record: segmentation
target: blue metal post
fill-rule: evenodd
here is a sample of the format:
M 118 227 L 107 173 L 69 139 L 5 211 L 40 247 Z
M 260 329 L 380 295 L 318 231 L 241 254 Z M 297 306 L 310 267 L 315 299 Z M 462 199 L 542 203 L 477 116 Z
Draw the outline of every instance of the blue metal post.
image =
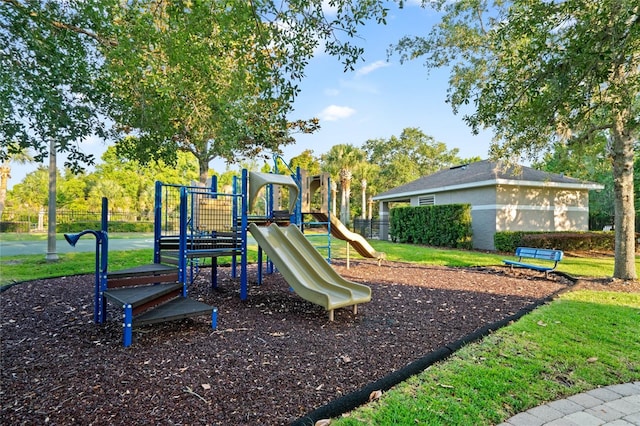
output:
M 127 347 L 131 346 L 132 342 L 132 323 L 133 319 L 132 306 L 131 304 L 123 305 L 123 346 Z
M 85 230 L 76 234 L 64 234 L 64 237 L 71 246 L 75 246 L 80 237 L 86 234 L 91 234 L 96 238 L 95 261 L 94 301 L 94 323 L 100 323 L 104 322 L 106 315 L 106 304 L 104 300 L 104 290 L 106 289 L 107 257 L 108 246 L 107 242 L 108 238 L 106 232 L 91 230 Z
M 187 289 L 186 285 L 187 279 L 187 249 L 186 245 L 187 233 L 188 210 L 187 205 L 188 202 L 187 197 L 187 189 L 184 187 L 180 187 L 180 192 L 179 235 L 179 244 L 178 277 L 183 286 L 182 296 L 186 297 Z
M 258 285 L 261 285 L 263 276 L 262 277 L 263 267 L 263 252 L 262 247 L 258 246 L 257 261 L 257 279 Z
M 215 175 L 214 174 L 211 178 L 211 184 L 210 188 L 211 192 L 211 198 L 216 199 L 217 197 L 217 176 Z
M 159 181 L 155 181 L 155 191 L 154 214 L 154 263 L 160 263 L 160 241 L 162 234 L 162 183 Z
M 100 259 L 101 253 L 99 241 L 99 238 L 96 234 L 96 241 L 95 264 L 95 274 L 94 297 L 94 323 L 103 323 L 103 307 L 104 309 L 103 293 L 101 287 L 101 275 L 100 270 L 101 264 Z
M 246 169 L 243 169 L 242 173 L 241 208 L 241 265 L 241 289 L 240 294 L 241 300 L 246 300 L 248 292 L 247 261 L 247 238 L 248 216 L 248 173 Z
M 237 196 L 238 192 L 238 180 L 237 176 L 233 176 L 232 185 L 232 191 L 233 195 L 232 200 L 232 228 L 236 238 L 238 234 L 238 200 Z M 235 279 L 237 276 L 237 255 L 235 251 L 231 258 L 231 278 Z
M 107 318 L 106 300 L 103 292 L 107 290 L 108 258 L 108 199 L 104 196 L 102 199 L 101 222 L 101 234 L 99 239 L 96 235 L 97 245 L 101 245 L 101 251 L 100 256 L 101 260 L 100 265 L 100 314 L 99 323 L 105 322 Z
M 218 308 L 216 307 L 214 307 L 212 311 L 212 329 L 217 329 L 218 312 Z

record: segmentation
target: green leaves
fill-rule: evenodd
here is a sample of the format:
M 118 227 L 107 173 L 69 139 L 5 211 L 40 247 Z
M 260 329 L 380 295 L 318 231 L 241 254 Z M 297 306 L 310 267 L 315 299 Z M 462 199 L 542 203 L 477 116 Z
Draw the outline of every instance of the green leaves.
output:
M 5 161 L 8 157 L 25 149 L 33 150 L 35 161 L 41 161 L 48 153 L 48 146 L 51 139 L 55 140 L 58 152 L 67 152 L 67 166 L 77 170 L 83 164 L 92 164 L 93 157 L 82 152 L 78 145 L 89 135 L 104 132 L 95 103 L 95 89 L 92 84 L 99 66 L 95 54 L 96 45 L 102 41 L 91 29 L 95 23 L 92 19 L 96 16 L 96 11 L 102 10 L 102 4 L 99 0 L 70 4 L 65 4 L 53 1 L 41 2 L 20 2 L 16 0 L 0 3 L 0 74 L 0 140 L 12 142 L 0 146 L 0 161 Z
M 432 137 L 425 134 L 418 128 L 405 128 L 399 137 L 393 136 L 388 139 L 367 140 L 362 148 L 367 152 L 368 161 L 379 166 L 379 171 L 375 186 L 382 191 L 404 184 L 447 167 L 458 165 L 463 161 L 458 156 L 458 148 L 448 150 L 445 143 L 435 141 Z
M 482 129 L 491 129 L 495 135 L 491 150 L 492 156 L 510 160 L 526 159 L 535 160 L 554 149 L 559 143 L 592 144 L 600 138 L 607 138 L 613 167 L 615 202 L 616 238 L 619 243 L 615 277 L 635 280 L 633 182 L 634 145 L 640 133 L 640 24 L 640 6 L 634 0 L 570 0 L 559 2 L 539 0 L 515 1 L 462 0 L 454 2 L 438 2 L 437 7 L 445 13 L 441 21 L 425 38 L 405 38 L 395 47 L 403 59 L 422 57 L 428 67 L 451 67 L 449 100 L 455 113 L 462 106 L 472 102 L 475 110 L 463 118 L 475 133 Z
M 38 161 L 48 154 L 48 139 L 56 138 L 59 151 L 70 151 L 70 166 L 74 168 L 93 159 L 83 155 L 77 144 L 93 132 L 102 137 L 114 136 L 104 128 L 103 115 L 115 121 L 117 138 L 132 135 L 161 147 L 157 151 L 133 150 L 158 158 L 170 160 L 176 148 L 194 153 L 204 168 L 213 157 L 221 157 L 231 161 L 266 150 L 277 151 L 281 145 L 294 142 L 289 133 L 297 128 L 313 131 L 315 124 L 290 127 L 288 116 L 309 60 L 320 47 L 337 56 L 351 69 L 364 51 L 350 40 L 367 21 L 383 22 L 387 13 L 382 0 L 373 0 L 355 3 L 345 0 L 332 1 L 328 10 L 325 2 L 314 0 L 275 2 L 268 0 L 245 2 L 136 0 L 124 3 L 111 0 L 92 0 L 71 3 L 8 0 L 0 3 L 0 110 L 1 138 L 15 143 L 0 148 L 0 161 L 25 148 L 32 148 Z

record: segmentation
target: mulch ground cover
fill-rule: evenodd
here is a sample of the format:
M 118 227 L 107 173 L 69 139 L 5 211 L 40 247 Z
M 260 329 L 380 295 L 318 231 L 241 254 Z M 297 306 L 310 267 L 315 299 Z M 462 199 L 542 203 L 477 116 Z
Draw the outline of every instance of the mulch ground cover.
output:
M 0 336 L 1 340 L 0 415 L 3 424 L 90 424 L 287 425 L 316 408 L 359 389 L 403 367 L 426 354 L 494 322 L 499 321 L 574 284 L 562 276 L 502 268 L 446 268 L 391 262 L 352 261 L 349 269 L 339 260 L 333 266 L 343 277 L 371 286 L 373 301 L 360 306 L 355 316 L 350 308 L 338 309 L 332 323 L 323 309 L 296 296 L 278 273 L 266 275 L 261 286 L 255 285 L 255 266 L 250 268 L 251 284 L 247 301 L 240 301 L 238 280 L 230 278 L 230 268 L 219 268 L 219 290 L 210 289 L 210 271 L 202 270 L 190 288 L 190 296 L 219 308 L 218 329 L 212 330 L 207 316 L 134 329 L 134 343 L 129 349 L 122 346 L 121 310 L 109 307 L 110 320 L 104 325 L 93 324 L 93 274 L 23 282 L 0 293 Z

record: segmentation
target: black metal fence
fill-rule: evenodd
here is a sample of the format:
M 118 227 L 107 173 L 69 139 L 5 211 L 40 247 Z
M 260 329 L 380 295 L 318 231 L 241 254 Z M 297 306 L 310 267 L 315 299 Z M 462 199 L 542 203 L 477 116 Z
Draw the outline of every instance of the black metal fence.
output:
M 370 239 L 380 239 L 380 227 L 381 223 L 379 219 L 370 219 L 355 218 L 353 221 L 351 226 L 353 231 L 361 235 L 365 238 Z M 388 222 L 386 227 L 388 230 Z
M 31 232 L 46 231 L 48 222 L 48 210 L 42 209 L 39 211 L 17 211 L 9 209 L 4 209 L 0 223 L 0 232 Z M 56 224 L 71 224 L 79 222 L 95 222 L 99 223 L 101 219 L 101 211 L 97 211 L 81 210 L 61 209 L 56 211 Z M 110 211 L 108 216 L 110 221 L 132 223 L 153 221 L 152 211 L 143 215 L 139 212 L 130 212 Z

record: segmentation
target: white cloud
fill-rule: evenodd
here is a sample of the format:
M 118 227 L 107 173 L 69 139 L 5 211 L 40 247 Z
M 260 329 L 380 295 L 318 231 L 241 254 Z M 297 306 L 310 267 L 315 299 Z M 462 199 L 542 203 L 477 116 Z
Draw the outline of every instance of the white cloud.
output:
M 347 118 L 355 114 L 356 110 L 352 108 L 345 106 L 331 105 L 323 109 L 319 114 L 320 120 L 331 121 L 335 121 Z
M 390 63 L 382 60 L 378 60 L 368 65 L 364 66 L 356 71 L 356 77 L 360 77 L 368 74 L 378 69 L 390 66 Z
M 346 89 L 360 93 L 378 94 L 379 92 L 377 85 L 369 81 L 357 79 L 350 80 L 340 80 L 340 88 Z

